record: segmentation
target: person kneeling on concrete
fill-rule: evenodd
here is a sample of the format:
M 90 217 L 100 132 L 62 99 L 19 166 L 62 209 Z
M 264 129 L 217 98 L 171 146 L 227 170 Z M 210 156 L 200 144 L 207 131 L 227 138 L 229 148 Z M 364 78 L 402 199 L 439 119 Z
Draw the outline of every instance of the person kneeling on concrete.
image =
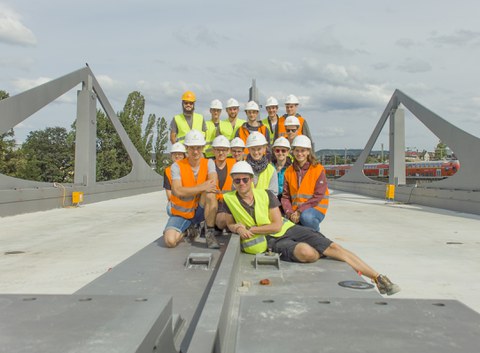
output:
M 400 291 L 400 287 L 389 280 L 387 276 L 380 274 L 353 253 L 328 239 L 320 233 L 309 228 L 298 225 L 281 217 L 278 198 L 271 191 L 259 189 L 252 187 L 254 174 L 251 166 L 246 162 L 240 161 L 233 166 L 230 173 L 236 190 L 224 194 L 227 215 L 226 219 L 229 230 L 240 235 L 242 251 L 252 254 L 262 253 L 269 249 L 280 254 L 280 258 L 286 261 L 307 263 L 316 261 L 325 256 L 345 262 L 355 270 L 370 278 L 377 286 L 381 294 L 391 295 Z
M 183 238 L 187 233 L 194 238 L 199 233 L 195 231 L 195 226 L 205 220 L 206 228 L 205 236 L 208 248 L 218 249 L 219 245 L 215 237 L 215 219 L 217 211 L 217 175 L 214 161 L 203 158 L 203 151 L 205 144 L 205 139 L 202 132 L 195 130 L 191 130 L 185 135 L 184 145 L 186 146 L 187 158 L 178 161 L 173 164 L 171 170 L 172 187 L 171 204 L 171 213 L 164 231 L 164 242 L 167 247 L 175 247 Z

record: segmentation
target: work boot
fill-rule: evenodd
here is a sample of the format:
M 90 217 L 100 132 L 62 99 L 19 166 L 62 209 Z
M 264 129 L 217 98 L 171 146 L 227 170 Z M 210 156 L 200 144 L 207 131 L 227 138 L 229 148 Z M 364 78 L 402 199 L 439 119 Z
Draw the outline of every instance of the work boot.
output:
M 376 285 L 381 295 L 382 294 L 393 295 L 401 290 L 399 286 L 396 284 L 392 283 L 388 277 L 380 274 L 373 281 Z
M 207 247 L 210 249 L 218 249 L 221 247 L 220 246 L 215 236 L 215 229 L 206 227 L 205 232 L 205 236 Z
M 187 229 L 185 232 L 185 238 L 187 242 L 192 243 L 199 237 L 200 233 L 197 225 L 193 224 L 191 224 Z

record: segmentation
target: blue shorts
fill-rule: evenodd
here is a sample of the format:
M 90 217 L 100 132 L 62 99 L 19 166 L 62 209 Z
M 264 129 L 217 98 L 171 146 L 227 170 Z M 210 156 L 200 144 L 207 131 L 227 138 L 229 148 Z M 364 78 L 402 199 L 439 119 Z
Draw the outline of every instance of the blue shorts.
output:
M 169 229 L 173 229 L 181 233 L 182 233 L 192 224 L 198 224 L 205 220 L 204 213 L 204 208 L 199 205 L 195 212 L 194 218 L 190 219 L 186 219 L 180 216 L 170 216 L 165 227 L 164 231 Z

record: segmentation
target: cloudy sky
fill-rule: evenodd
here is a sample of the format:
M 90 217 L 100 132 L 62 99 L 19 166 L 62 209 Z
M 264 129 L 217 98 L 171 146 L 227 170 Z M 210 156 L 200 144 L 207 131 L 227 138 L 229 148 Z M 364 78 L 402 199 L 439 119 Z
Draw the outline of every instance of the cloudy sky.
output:
M 364 0 L 235 1 L 105 0 L 62 1 L 0 0 L 0 88 L 13 95 L 83 67 L 87 61 L 116 111 L 121 110 L 128 93 L 138 89 L 147 99 L 146 114 L 154 113 L 170 120 L 179 111 L 181 93 L 189 88 L 197 94 L 197 110 L 207 116 L 210 100 L 217 98 L 224 102 L 233 96 L 243 103 L 248 100 L 248 88 L 255 77 L 262 105 L 268 96 L 275 96 L 281 103 L 289 93 L 300 97 L 299 111 L 310 125 L 317 148 L 363 148 L 395 89 L 399 89 L 450 122 L 478 137 L 480 133 L 480 93 L 478 89 L 480 53 L 480 2 L 471 0 L 457 2 Z M 30 130 L 59 125 L 69 127 L 75 116 L 75 92 L 71 92 L 15 128 L 16 137 L 22 141 Z M 438 140 L 407 111 L 407 147 L 432 150 Z M 385 128 L 377 143 L 389 144 Z

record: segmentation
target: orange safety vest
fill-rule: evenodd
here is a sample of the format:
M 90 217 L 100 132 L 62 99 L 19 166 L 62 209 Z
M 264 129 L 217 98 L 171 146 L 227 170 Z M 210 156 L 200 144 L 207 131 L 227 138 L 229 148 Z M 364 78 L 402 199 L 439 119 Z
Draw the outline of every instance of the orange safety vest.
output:
M 188 162 L 188 158 L 175 162 L 179 165 L 181 178 L 182 186 L 187 187 L 192 187 L 205 182 L 208 177 L 208 160 L 203 157 L 200 161 L 200 165 L 196 181 L 194 175 L 192 168 Z M 200 194 L 198 195 L 187 197 L 178 197 L 172 192 L 171 200 L 172 206 L 172 210 L 171 208 L 172 215 L 180 216 L 186 219 L 190 219 L 194 217 L 200 198 Z
M 286 128 L 284 124 L 287 116 L 285 113 L 284 115 L 279 118 L 277 124 L 278 137 L 286 137 Z M 296 116 L 300 122 L 300 126 L 298 131 L 298 135 L 303 135 L 303 126 L 305 119 L 297 113 Z
M 314 166 L 310 166 L 301 183 L 298 187 L 298 177 L 293 165 L 289 166 L 285 172 L 285 179 L 288 183 L 289 187 L 290 195 L 292 202 L 292 210 L 297 210 L 299 206 L 311 198 L 312 198 L 315 186 L 318 179 L 324 170 L 324 167 L 320 164 Z M 329 192 L 327 188 L 324 196 L 314 208 L 325 215 L 327 211 L 329 202 Z
M 240 137 L 244 142 L 246 144 L 247 139 L 251 132 L 251 131 L 244 125 L 248 123 L 244 123 L 238 130 L 238 137 Z M 267 127 L 262 123 L 257 129 L 257 131 L 264 135 L 267 139 L 269 137 L 269 133 Z M 248 155 L 248 148 L 245 148 L 244 153 Z
M 233 180 L 230 174 L 230 172 L 233 166 L 236 162 L 237 161 L 233 158 L 227 158 L 226 161 L 226 169 L 227 167 L 226 175 L 226 179 L 224 183 L 222 188 L 220 189 L 219 185 L 219 181 L 217 177 L 217 189 L 221 192 L 216 195 L 216 197 L 218 201 L 222 201 L 223 199 L 223 194 L 227 192 L 229 192 L 233 190 Z

